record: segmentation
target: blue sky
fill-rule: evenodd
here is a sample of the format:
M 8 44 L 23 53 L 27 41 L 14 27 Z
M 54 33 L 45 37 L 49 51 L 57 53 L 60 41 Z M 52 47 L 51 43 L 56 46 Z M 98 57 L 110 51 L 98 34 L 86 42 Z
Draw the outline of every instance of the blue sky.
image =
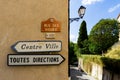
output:
M 69 10 L 70 8 L 70 12 L 69 15 L 70 13 L 70 18 L 73 18 L 78 17 L 78 10 L 81 5 L 82 5 L 86 7 L 86 11 L 84 16 L 82 20 L 81 18 L 78 22 L 76 21 L 75 21 L 71 23 L 70 24 L 70 41 L 75 42 L 77 41 L 79 29 L 82 21 L 85 20 L 87 24 L 87 30 L 88 34 L 89 34 L 93 26 L 98 22 L 100 21 L 98 20 L 110 18 L 111 19 L 117 19 L 117 18 L 120 13 L 120 0 L 70 0 L 70 6 Z

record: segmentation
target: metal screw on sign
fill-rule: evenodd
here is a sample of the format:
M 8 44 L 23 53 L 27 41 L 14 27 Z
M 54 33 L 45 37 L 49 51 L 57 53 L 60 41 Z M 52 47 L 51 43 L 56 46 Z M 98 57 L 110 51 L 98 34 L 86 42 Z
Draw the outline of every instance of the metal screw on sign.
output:
M 51 17 L 50 22 L 54 22 L 54 19 L 52 18 Z

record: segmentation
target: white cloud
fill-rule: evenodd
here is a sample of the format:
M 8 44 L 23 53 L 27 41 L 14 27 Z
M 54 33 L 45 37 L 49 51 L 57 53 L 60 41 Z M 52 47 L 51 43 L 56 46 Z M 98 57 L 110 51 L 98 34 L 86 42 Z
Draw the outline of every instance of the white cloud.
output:
M 104 0 L 82 0 L 82 5 L 89 5 L 93 4 L 97 2 L 102 2 Z
M 120 3 L 116 5 L 108 10 L 109 14 L 110 13 L 118 9 L 119 7 L 120 9 Z
M 70 41 L 71 41 L 75 43 L 77 42 L 77 36 L 76 36 L 72 34 L 70 36 Z

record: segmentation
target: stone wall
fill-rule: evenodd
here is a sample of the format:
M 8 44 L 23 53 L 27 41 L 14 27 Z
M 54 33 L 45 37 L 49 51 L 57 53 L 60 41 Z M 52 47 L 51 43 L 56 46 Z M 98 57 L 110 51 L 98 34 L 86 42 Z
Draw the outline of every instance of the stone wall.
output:
M 101 66 L 97 64 L 93 63 L 92 64 L 92 69 L 91 76 L 92 76 L 98 79 L 98 80 L 102 80 L 102 76 L 103 70 Z
M 104 69 L 103 70 L 103 75 L 102 80 L 120 80 L 120 74 L 116 74 L 111 72 L 111 71 Z
M 97 64 L 92 62 L 90 63 L 83 63 L 83 59 L 80 58 L 79 61 L 79 66 L 81 66 L 81 67 L 84 71 L 98 80 L 120 80 L 120 74 L 116 74 L 111 72 L 112 71 L 107 70 L 101 66 Z

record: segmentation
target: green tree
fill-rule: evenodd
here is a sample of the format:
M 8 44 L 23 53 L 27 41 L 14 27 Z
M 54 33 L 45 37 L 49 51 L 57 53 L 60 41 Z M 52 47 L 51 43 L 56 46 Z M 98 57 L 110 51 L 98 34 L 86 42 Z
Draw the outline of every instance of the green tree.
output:
M 86 23 L 87 22 L 83 21 L 80 26 L 78 39 L 77 43 L 79 48 L 80 48 L 80 53 L 83 54 L 88 54 L 89 53 L 88 46 L 88 37 L 87 32 Z
M 75 46 L 73 42 L 70 42 L 69 53 L 69 58 L 70 64 L 72 64 L 77 61 L 77 57 L 74 50 L 74 46 Z
M 90 33 L 89 38 L 90 44 L 89 45 L 89 49 L 91 53 L 97 53 L 101 54 L 103 52 L 107 51 L 107 49 L 111 47 L 114 43 L 118 41 L 118 33 L 119 33 L 118 29 L 118 25 L 116 20 L 112 19 L 101 19 L 92 29 Z
M 77 57 L 81 56 L 79 47 L 78 47 L 77 43 L 74 43 L 74 51 Z

